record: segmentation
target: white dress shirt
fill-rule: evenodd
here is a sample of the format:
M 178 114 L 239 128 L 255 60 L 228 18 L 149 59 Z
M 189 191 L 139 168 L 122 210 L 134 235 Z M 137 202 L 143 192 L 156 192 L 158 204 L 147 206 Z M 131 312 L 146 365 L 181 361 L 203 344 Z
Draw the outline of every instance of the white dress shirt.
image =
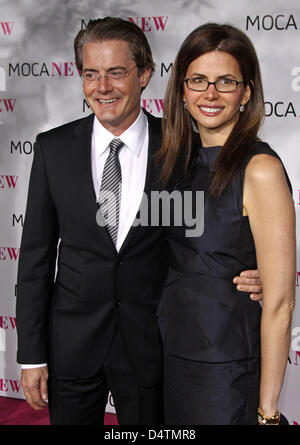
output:
M 121 167 L 122 181 L 122 191 L 119 218 L 119 223 L 116 247 L 117 251 L 119 251 L 137 214 L 143 195 L 145 183 L 148 154 L 148 120 L 142 110 L 135 122 L 124 132 L 118 138 L 125 144 L 121 149 L 119 153 L 119 159 Z M 93 181 L 95 193 L 95 200 L 98 197 L 101 184 L 101 180 L 105 162 L 109 154 L 109 143 L 116 137 L 103 127 L 95 116 L 92 138 L 91 160 Z
M 125 131 L 118 138 L 125 144 L 121 149 L 119 153 L 119 158 L 121 167 L 122 181 L 121 198 L 119 218 L 119 223 L 116 248 L 119 251 L 134 221 L 140 205 L 143 195 L 145 184 L 148 156 L 148 145 L 149 139 L 147 118 L 142 109 L 139 115 L 135 122 Z M 109 143 L 116 137 L 101 125 L 95 115 L 93 127 L 91 145 L 91 156 L 92 176 L 95 194 L 95 200 L 97 200 L 99 194 L 104 166 L 106 160 L 109 154 Z M 47 363 L 32 365 L 21 365 L 22 370 L 23 369 L 47 366 Z

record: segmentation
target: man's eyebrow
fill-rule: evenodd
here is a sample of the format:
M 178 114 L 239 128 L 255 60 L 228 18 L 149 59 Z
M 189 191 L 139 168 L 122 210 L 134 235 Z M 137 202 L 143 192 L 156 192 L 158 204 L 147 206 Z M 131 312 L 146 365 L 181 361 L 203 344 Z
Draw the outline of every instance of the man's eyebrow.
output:
M 83 72 L 89 71 L 94 72 L 99 72 L 95 69 L 91 68 L 85 68 L 84 67 Z
M 119 69 L 126 70 L 126 68 L 122 66 L 114 66 L 109 68 L 105 71 L 108 72 L 113 71 Z M 90 72 L 96 72 L 98 73 L 99 71 L 97 69 L 91 68 L 84 68 L 83 72 L 89 71 Z
M 122 70 L 126 70 L 127 69 L 123 66 L 112 66 L 114 67 L 110 67 L 107 71 L 119 70 L 122 69 Z

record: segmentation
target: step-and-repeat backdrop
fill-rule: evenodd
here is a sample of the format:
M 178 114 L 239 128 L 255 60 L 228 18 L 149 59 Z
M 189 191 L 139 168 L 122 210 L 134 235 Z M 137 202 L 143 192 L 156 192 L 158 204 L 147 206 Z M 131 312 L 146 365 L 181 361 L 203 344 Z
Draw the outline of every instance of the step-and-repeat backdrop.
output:
M 298 236 L 300 232 L 300 164 L 299 159 L 300 119 L 300 2 L 296 0 L 226 0 L 133 0 L 0 0 L 0 222 L 0 396 L 22 398 L 23 394 L 20 388 L 20 370 L 16 360 L 16 338 L 15 305 L 17 267 L 34 141 L 38 133 L 89 114 L 90 110 L 83 96 L 81 81 L 74 62 L 73 40 L 78 31 L 86 26 L 89 19 L 110 16 L 118 16 L 136 23 L 145 33 L 151 45 L 156 65 L 156 73 L 143 94 L 142 105 L 147 111 L 157 116 L 162 116 L 164 92 L 172 67 L 172 63 L 182 41 L 196 27 L 209 21 L 235 24 L 250 37 L 255 45 L 261 65 L 265 96 L 265 121 L 261 135 L 279 154 L 285 164 L 293 185 L 295 207 L 298 217 Z M 300 387 L 300 308 L 297 302 L 293 323 L 292 340 L 286 377 L 279 406 L 292 424 L 300 423 L 299 395 Z M 298 239 L 298 270 L 295 284 L 298 300 L 300 295 L 300 243 Z M 108 411 L 114 411 L 112 399 L 107 407 Z

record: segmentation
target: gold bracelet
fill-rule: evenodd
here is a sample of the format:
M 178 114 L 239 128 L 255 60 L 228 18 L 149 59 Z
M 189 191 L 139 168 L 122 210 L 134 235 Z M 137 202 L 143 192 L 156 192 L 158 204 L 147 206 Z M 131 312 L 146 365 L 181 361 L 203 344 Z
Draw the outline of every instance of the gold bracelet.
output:
M 275 412 L 272 416 L 267 416 L 260 411 L 260 409 L 259 408 L 257 412 L 258 416 L 258 421 L 259 425 L 279 425 L 280 419 L 280 413 L 277 409 Z

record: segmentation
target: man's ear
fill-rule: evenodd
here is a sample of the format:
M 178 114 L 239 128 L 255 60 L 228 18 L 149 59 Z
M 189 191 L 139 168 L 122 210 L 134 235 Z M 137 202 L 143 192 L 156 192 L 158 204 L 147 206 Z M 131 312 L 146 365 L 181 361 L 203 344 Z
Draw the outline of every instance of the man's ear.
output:
M 152 68 L 145 68 L 140 75 L 140 82 L 141 88 L 145 88 L 148 84 L 150 80 L 152 72 Z

